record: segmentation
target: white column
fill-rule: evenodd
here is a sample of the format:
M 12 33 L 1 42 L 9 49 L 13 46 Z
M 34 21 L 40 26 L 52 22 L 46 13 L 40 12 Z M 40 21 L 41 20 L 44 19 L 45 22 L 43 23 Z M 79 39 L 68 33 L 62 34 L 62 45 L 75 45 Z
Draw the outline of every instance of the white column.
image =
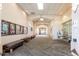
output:
M 71 46 L 71 50 L 75 49 L 79 55 L 79 6 L 77 6 L 77 8 L 72 10 L 72 37 Z M 75 5 L 75 7 L 76 7 L 76 6 Z

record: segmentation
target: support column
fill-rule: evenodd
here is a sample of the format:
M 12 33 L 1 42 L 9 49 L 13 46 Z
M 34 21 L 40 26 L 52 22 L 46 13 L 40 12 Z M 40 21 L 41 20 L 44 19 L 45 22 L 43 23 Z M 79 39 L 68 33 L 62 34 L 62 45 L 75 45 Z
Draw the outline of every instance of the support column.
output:
M 76 9 L 74 10 L 72 10 L 72 36 L 71 45 L 71 49 L 72 53 L 77 54 L 75 55 L 79 55 L 79 5 L 77 5 L 76 7 L 75 5 Z M 71 6 L 73 7 L 75 6 Z

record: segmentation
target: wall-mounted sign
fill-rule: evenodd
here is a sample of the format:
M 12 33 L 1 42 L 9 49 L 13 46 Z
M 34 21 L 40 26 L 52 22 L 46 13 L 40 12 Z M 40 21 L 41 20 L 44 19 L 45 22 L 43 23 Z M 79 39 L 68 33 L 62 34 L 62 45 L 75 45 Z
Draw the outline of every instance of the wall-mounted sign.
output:
M 9 35 L 22 34 L 27 34 L 28 32 L 28 28 L 17 24 L 13 23 L 3 20 L 1 22 L 1 35 L 4 36 Z M 24 28 L 25 28 L 25 29 L 24 30 Z

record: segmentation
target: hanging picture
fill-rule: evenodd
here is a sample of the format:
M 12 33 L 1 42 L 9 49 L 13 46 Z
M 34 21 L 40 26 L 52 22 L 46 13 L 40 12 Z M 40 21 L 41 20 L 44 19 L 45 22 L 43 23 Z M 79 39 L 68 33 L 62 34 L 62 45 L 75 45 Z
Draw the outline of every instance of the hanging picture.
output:
M 21 26 L 20 25 L 16 25 L 16 34 L 20 34 L 21 32 Z
M 1 23 L 1 34 L 2 36 L 9 35 L 9 22 L 2 20 Z
M 21 28 L 20 33 L 23 34 L 24 34 L 24 26 L 21 26 Z
M 25 27 L 24 29 L 24 33 L 27 34 L 28 34 L 28 27 Z
M 16 34 L 16 25 L 12 23 L 10 23 L 10 35 L 15 34 Z

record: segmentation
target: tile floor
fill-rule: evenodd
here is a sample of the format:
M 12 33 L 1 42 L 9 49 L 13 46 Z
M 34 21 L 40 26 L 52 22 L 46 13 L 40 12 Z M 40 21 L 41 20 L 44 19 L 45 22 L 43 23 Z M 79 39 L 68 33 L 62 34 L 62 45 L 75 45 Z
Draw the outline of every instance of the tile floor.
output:
M 67 43 L 62 40 L 53 40 L 49 38 L 43 37 L 38 37 L 34 39 L 27 43 L 24 43 L 24 45 L 18 48 L 11 53 L 6 53 L 5 56 L 72 56 L 70 50 L 70 44 Z

